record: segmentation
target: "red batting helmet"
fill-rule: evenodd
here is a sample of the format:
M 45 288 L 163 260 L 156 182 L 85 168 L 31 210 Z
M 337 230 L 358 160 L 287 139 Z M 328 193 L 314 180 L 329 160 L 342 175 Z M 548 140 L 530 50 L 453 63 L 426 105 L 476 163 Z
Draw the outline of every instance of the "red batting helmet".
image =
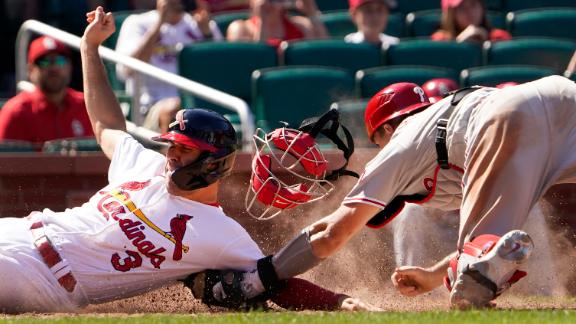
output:
M 454 80 L 446 78 L 436 78 L 428 81 L 422 85 L 424 91 L 427 95 L 432 103 L 434 103 L 440 100 L 444 97 L 450 92 L 459 88 L 458 84 Z
M 395 83 L 384 88 L 377 93 L 371 98 L 366 107 L 364 119 L 369 139 L 371 140 L 376 129 L 385 123 L 395 118 L 420 111 L 427 107 L 431 104 L 423 89 L 414 83 Z

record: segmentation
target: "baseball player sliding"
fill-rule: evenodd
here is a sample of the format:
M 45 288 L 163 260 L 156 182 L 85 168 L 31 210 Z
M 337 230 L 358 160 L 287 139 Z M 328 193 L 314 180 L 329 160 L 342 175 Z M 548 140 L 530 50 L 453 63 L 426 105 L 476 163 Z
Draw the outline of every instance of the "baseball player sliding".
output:
M 4 312 L 41 312 L 74 311 L 83 306 L 137 295 L 186 278 L 191 274 L 210 268 L 252 269 L 264 255 L 242 227 L 224 214 L 217 202 L 219 180 L 230 173 L 235 160 L 236 136 L 232 125 L 218 113 L 201 109 L 190 109 L 179 112 L 169 131 L 154 140 L 171 144 L 165 156 L 145 148 L 126 133 L 124 117 L 108 83 L 98 51 L 99 45 L 115 31 L 113 16 L 100 8 L 87 14 L 89 24 L 82 38 L 81 51 L 86 103 L 93 129 L 105 155 L 111 159 L 108 175 L 109 184 L 93 195 L 89 201 L 80 207 L 57 212 L 46 209 L 23 218 L 0 218 L 0 309 Z M 355 299 L 328 291 L 303 280 L 294 279 L 277 286 L 272 299 L 282 307 L 320 309 L 367 309 L 366 305 Z M 247 273 L 243 276 L 257 276 L 257 273 Z M 244 287 L 244 291 L 250 291 L 251 287 Z
M 418 275 L 397 273 L 392 277 L 400 290 L 418 293 L 431 290 L 442 283 L 443 279 L 450 290 L 450 303 L 454 308 L 485 307 L 514 282 L 526 274 L 517 269 L 531 254 L 533 246 L 530 236 L 519 229 L 524 223 L 529 212 L 546 190 L 555 184 L 576 182 L 576 109 L 576 85 L 568 79 L 558 76 L 551 76 L 536 81 L 502 89 L 483 87 L 463 89 L 430 106 L 422 89 L 414 84 L 402 84 L 381 90 L 368 102 L 365 117 L 369 138 L 383 149 L 367 165 L 359 180 L 337 210 L 307 227 L 276 254 L 258 262 L 258 270 L 266 288 L 277 279 L 285 279 L 307 271 L 336 252 L 365 226 L 381 227 L 394 218 L 407 202 L 444 210 L 460 210 L 460 225 L 457 252 L 427 271 Z

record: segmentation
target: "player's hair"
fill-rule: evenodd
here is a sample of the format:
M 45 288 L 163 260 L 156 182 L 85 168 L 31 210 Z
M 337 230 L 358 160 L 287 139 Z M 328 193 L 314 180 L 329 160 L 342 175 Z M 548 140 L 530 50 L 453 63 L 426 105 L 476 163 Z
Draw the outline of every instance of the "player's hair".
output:
M 453 39 L 464 30 L 460 28 L 456 25 L 455 10 L 457 9 L 451 7 L 442 13 L 441 26 L 440 30 L 450 39 Z M 487 18 L 486 10 L 486 6 L 483 0 L 475 0 L 479 1 L 483 9 L 483 17 L 480 26 L 489 31 L 493 28 L 492 27 L 489 22 Z

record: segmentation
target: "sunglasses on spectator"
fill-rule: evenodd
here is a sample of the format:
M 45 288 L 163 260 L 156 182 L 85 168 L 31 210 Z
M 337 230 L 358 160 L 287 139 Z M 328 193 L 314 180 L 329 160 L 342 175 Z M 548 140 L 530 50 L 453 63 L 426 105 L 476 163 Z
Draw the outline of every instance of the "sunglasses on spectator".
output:
M 53 65 L 58 67 L 62 67 L 66 65 L 69 62 L 67 57 L 62 55 L 56 55 L 58 56 L 47 57 L 43 57 L 36 60 L 35 65 L 36 65 L 41 68 L 46 68 Z

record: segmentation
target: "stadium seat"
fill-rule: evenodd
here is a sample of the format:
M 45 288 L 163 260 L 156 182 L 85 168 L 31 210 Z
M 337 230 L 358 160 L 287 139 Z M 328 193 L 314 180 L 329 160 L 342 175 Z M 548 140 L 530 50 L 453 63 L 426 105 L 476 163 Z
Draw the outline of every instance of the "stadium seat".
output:
M 330 66 L 343 68 L 353 72 L 362 69 L 381 65 L 381 50 L 379 46 L 375 46 L 367 43 L 353 44 L 344 42 L 342 39 L 324 39 L 320 40 L 307 40 L 281 43 L 280 62 L 286 65 L 307 65 Z
M 329 11 L 349 9 L 348 0 L 316 0 L 316 3 L 319 10 L 323 12 Z
M 321 15 L 320 18 L 324 24 L 329 34 L 333 38 L 342 38 L 348 34 L 356 31 L 356 27 L 353 22 L 349 13 L 347 9 L 342 11 L 337 11 L 326 13 Z
M 539 8 L 550 7 L 576 7 L 576 1 L 572 0 L 503 0 L 503 12 L 509 12 L 527 9 Z
M 187 78 L 241 98 L 249 103 L 251 99 L 251 75 L 254 70 L 277 65 L 277 56 L 275 48 L 262 43 L 242 42 L 206 42 L 185 46 L 179 54 L 179 74 Z M 230 110 L 219 107 L 198 98 L 194 98 L 189 95 L 182 95 L 183 103 L 185 107 L 195 106 L 213 109 L 222 113 L 229 113 Z
M 507 18 L 508 29 L 514 37 L 523 36 L 538 36 L 562 38 L 568 38 L 576 40 L 576 7 L 570 8 L 531 9 L 508 13 Z
M 335 108 L 339 110 L 340 114 L 340 120 L 344 126 L 346 126 L 354 138 L 354 145 L 356 148 L 365 147 L 375 147 L 375 145 L 371 143 L 367 136 L 366 129 L 364 123 L 364 111 L 368 101 L 364 99 L 351 99 L 349 100 L 345 100 L 332 103 L 331 108 Z
M 413 40 L 405 40 L 396 45 L 392 45 L 385 49 L 386 65 L 425 65 L 449 68 L 460 70 L 471 67 L 480 65 L 482 62 L 482 51 L 479 45 L 471 43 L 441 42 L 425 39 L 415 39 Z
M 549 67 L 559 72 L 563 72 L 576 48 L 576 41 L 562 39 L 544 38 L 519 38 L 504 42 L 485 43 L 484 50 L 484 59 L 486 65 L 533 65 Z
M 101 149 L 95 138 L 68 138 L 64 139 L 60 139 L 45 142 L 42 147 L 42 153 L 67 154 L 73 154 L 76 152 L 96 152 L 101 151 Z
M 388 66 L 361 70 L 356 73 L 356 93 L 361 98 L 370 98 L 377 92 L 383 88 L 393 83 L 402 82 L 412 82 L 421 85 L 427 81 L 434 78 L 446 78 L 458 80 L 458 72 L 452 69 L 429 66 L 415 66 Z
M 522 83 L 532 81 L 547 76 L 555 74 L 554 70 L 549 68 L 536 66 L 513 66 L 485 66 L 472 68 L 461 71 L 460 80 L 462 86 L 480 85 L 487 86 L 494 86 L 506 82 L 513 82 Z
M 249 10 L 241 10 L 237 11 L 232 11 L 213 14 L 212 18 L 216 23 L 221 32 L 224 37 L 226 36 L 228 26 L 235 20 L 240 19 L 245 19 L 249 18 L 250 14 Z
M 297 128 L 303 119 L 319 115 L 327 110 L 332 102 L 353 97 L 354 80 L 352 74 L 343 69 L 327 67 L 311 67 L 285 66 L 258 70 L 253 73 L 253 105 L 258 126 L 269 130 L 280 126 L 280 121 L 287 122 L 290 127 Z
M 429 36 L 440 28 L 441 17 L 442 13 L 440 9 L 431 9 L 433 10 L 428 10 L 409 13 L 406 17 L 405 27 L 406 25 L 406 35 L 410 37 L 414 37 Z M 487 14 L 490 25 L 495 28 L 506 29 L 505 17 L 501 12 L 489 11 Z
M 0 152 L 2 153 L 19 152 L 34 152 L 35 150 L 35 146 L 33 143 L 25 141 L 15 140 L 1 140 L 0 143 Z

